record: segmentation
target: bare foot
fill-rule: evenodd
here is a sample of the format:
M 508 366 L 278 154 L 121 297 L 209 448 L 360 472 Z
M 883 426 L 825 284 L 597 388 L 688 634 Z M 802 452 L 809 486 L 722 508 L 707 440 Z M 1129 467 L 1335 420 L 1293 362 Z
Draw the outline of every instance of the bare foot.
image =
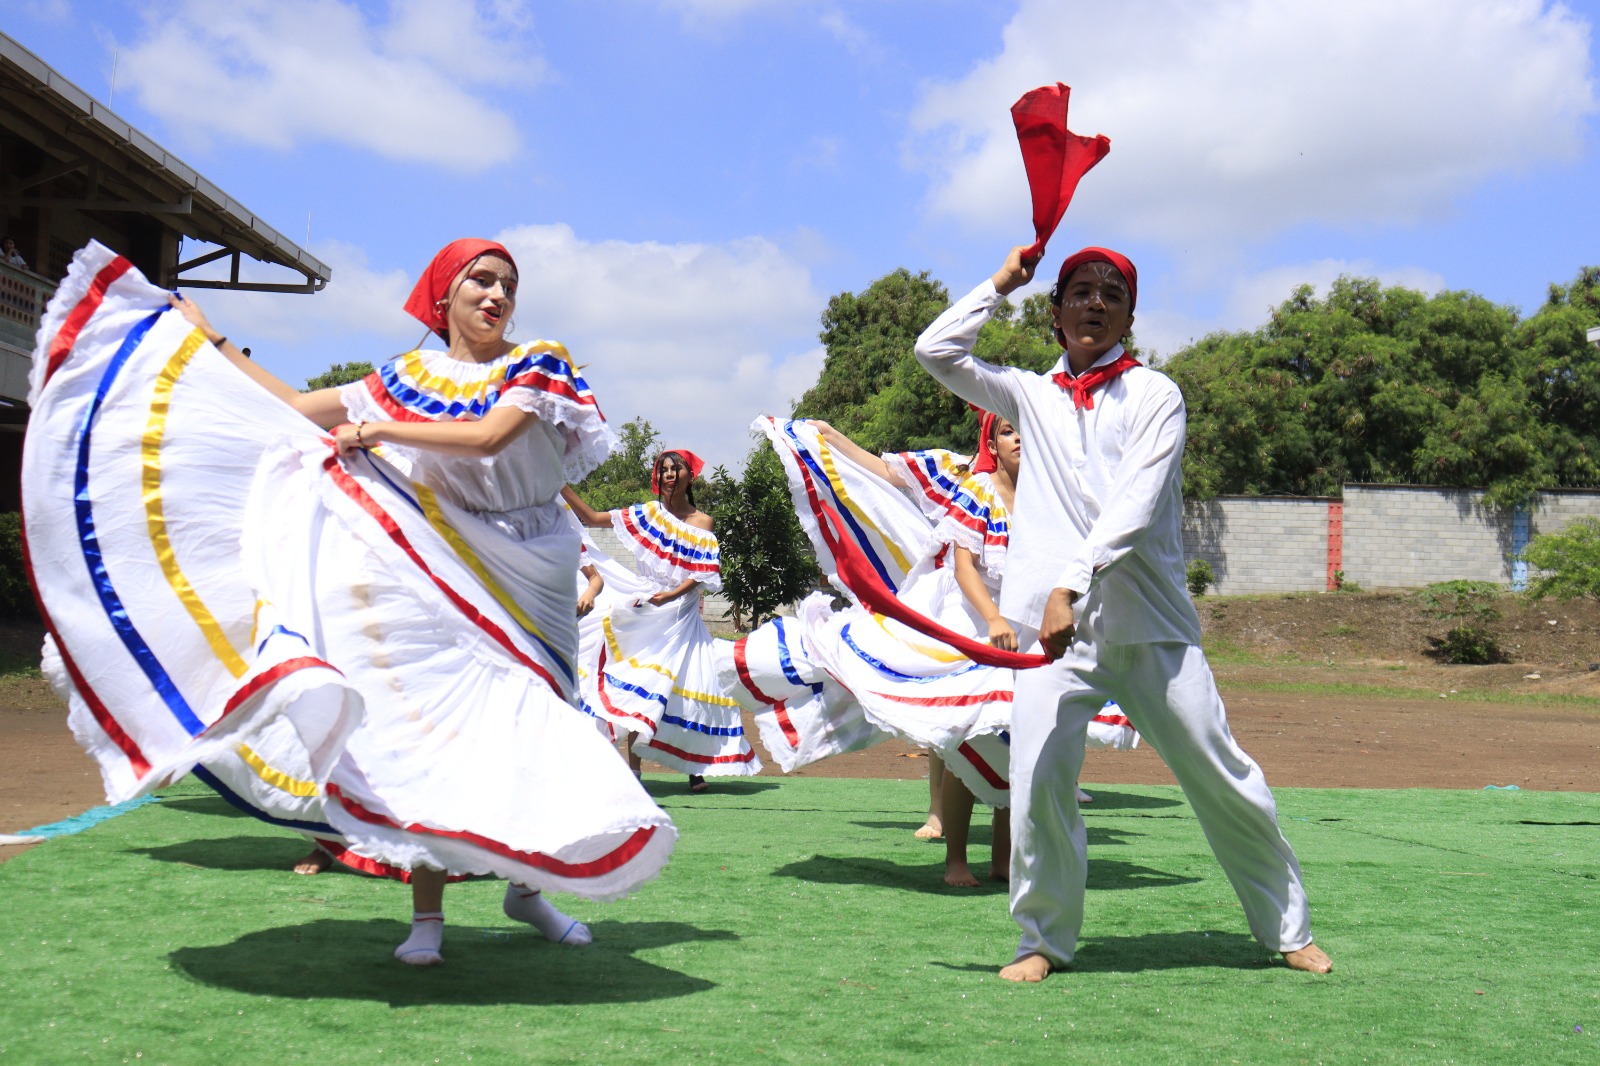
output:
M 295 864 L 293 872 L 299 875 L 316 875 L 327 869 L 332 863 L 332 857 L 325 851 L 320 848 L 315 848 L 312 852 Z
M 1282 953 L 1286 964 L 1292 969 L 1321 974 L 1331 973 L 1333 966 L 1331 960 L 1327 954 L 1314 944 L 1309 944 L 1299 950 Z
M 1001 865 L 991 865 L 989 874 L 990 880 L 1003 883 L 1009 883 L 1009 867 Z
M 924 825 L 915 831 L 914 836 L 921 840 L 936 840 L 943 836 L 942 823 L 939 816 L 930 814 Z
M 947 861 L 944 877 L 944 882 L 953 887 L 975 888 L 979 886 L 979 881 L 972 873 L 967 863 L 959 861 Z
M 1043 981 L 1052 969 L 1048 959 L 1036 953 L 1024 956 L 1001 969 L 998 976 L 1002 979 L 1015 982 L 1037 983 Z

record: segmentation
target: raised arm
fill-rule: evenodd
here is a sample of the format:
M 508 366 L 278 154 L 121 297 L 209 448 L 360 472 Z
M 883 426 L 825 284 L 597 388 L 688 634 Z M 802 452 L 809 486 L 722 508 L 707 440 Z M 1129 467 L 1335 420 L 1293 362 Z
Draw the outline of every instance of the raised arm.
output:
M 832 448 L 841 453 L 857 465 L 891 484 L 898 485 L 899 481 L 891 469 L 880 456 L 869 452 L 825 421 L 813 419 L 809 421 L 826 443 Z
M 562 495 L 582 525 L 593 528 L 610 528 L 612 524 L 612 511 L 595 511 L 569 486 L 563 486 Z
M 169 303 L 237 368 L 253 381 L 315 423 L 325 428 L 344 422 L 347 416 L 343 402 L 336 388 L 302 392 L 278 378 L 242 353 L 239 348 L 211 325 L 199 307 L 185 295 L 174 294 L 169 296 Z
M 1014 630 L 1002 617 L 978 569 L 978 557 L 968 549 L 956 545 L 954 568 L 956 581 L 964 596 L 988 626 L 988 642 L 995 647 L 1011 651 L 1018 650 L 1018 639 Z
M 930 374 L 959 397 L 1014 423 L 1018 422 L 1017 393 L 1020 370 L 991 364 L 971 354 L 979 331 L 1007 295 L 1031 279 L 1037 260 L 1022 260 L 1022 246 L 1011 250 L 1004 265 L 987 281 L 948 308 L 919 336 L 915 351 L 919 362 Z

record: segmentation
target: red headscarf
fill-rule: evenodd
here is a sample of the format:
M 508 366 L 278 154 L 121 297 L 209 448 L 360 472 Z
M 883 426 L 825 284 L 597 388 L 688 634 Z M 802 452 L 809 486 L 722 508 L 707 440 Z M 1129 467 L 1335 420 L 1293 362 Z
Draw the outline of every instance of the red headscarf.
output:
M 658 476 L 661 458 L 670 453 L 674 453 L 682 457 L 688 468 L 691 482 L 699 476 L 704 467 L 704 461 L 693 452 L 682 448 L 668 448 L 659 453 L 652 465 L 651 480 L 651 487 L 652 493 L 659 495 Z
M 1127 285 L 1129 292 L 1129 311 L 1131 315 L 1135 307 L 1137 295 L 1137 271 L 1131 261 L 1122 254 L 1106 248 L 1090 246 L 1082 249 L 1066 258 L 1061 267 L 1058 276 L 1058 285 L 1064 284 L 1074 270 L 1087 262 L 1105 262 L 1115 267 L 1121 274 Z
M 491 254 L 503 259 L 515 268 L 515 263 L 510 253 L 499 243 L 480 239 L 464 238 L 451 242 L 437 253 L 423 273 L 404 305 L 404 309 L 448 343 L 447 308 L 440 303 L 449 296 L 451 286 L 464 267 L 481 256 Z
M 1110 140 L 1104 135 L 1087 137 L 1073 133 L 1066 127 L 1070 87 L 1059 82 L 1052 86 L 1044 86 L 1028 92 L 1012 106 L 1011 111 L 1030 187 L 1036 242 L 1022 257 L 1030 260 L 1040 256 L 1073 197 L 1078 181 L 1110 151 Z
M 998 418 L 994 413 L 980 410 L 980 424 L 976 454 L 971 469 L 971 473 L 993 473 L 997 468 L 997 459 L 995 454 L 988 446 L 993 435 Z

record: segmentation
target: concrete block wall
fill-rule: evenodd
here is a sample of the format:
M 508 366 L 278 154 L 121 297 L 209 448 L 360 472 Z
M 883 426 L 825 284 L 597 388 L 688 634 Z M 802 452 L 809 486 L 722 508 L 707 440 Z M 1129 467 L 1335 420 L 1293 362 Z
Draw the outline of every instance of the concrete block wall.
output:
M 1544 533 L 1559 533 L 1576 518 L 1587 517 L 1600 518 L 1600 495 L 1590 490 L 1554 490 L 1541 494 L 1535 506 L 1530 509 L 1530 533 L 1535 536 Z
M 1347 577 L 1366 587 L 1419 587 L 1441 581 L 1471 579 L 1510 585 L 1513 575 L 1513 515 L 1483 505 L 1481 492 L 1409 486 L 1346 485 L 1344 497 L 1344 570 Z
M 1482 492 L 1420 486 L 1345 485 L 1343 500 L 1260 497 L 1225 497 L 1186 504 L 1183 533 L 1186 558 L 1209 560 L 1217 578 L 1213 591 L 1221 595 L 1326 590 L 1334 569 L 1365 588 L 1419 587 L 1441 581 L 1470 578 L 1518 588 L 1527 575 L 1515 558 L 1530 536 L 1559 531 L 1579 517 L 1600 517 L 1600 490 L 1554 490 L 1542 494 L 1522 515 L 1483 505 Z
M 1223 595 L 1269 592 L 1320 590 L 1326 588 L 1329 516 L 1329 500 L 1314 498 L 1243 497 L 1235 496 L 1186 503 L 1183 530 L 1185 558 L 1207 560 L 1212 566 L 1216 580 L 1211 592 Z

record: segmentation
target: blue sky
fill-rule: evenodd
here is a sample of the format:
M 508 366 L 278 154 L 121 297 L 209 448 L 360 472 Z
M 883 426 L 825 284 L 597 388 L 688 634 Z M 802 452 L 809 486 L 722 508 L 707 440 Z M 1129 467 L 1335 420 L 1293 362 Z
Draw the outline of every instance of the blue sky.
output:
M 514 337 L 566 342 L 614 422 L 643 414 L 672 442 L 736 467 L 751 445 L 745 427 L 756 414 L 784 412 L 821 367 L 817 320 L 830 294 L 860 288 L 897 266 L 929 270 L 957 295 L 989 275 L 1012 244 L 1031 240 L 1026 186 L 1006 107 L 1026 89 L 1057 80 L 1073 85 L 1072 128 L 1111 137 L 1112 154 L 1086 177 L 1048 257 L 1094 242 L 1124 249 L 1140 267 L 1139 340 L 1159 354 L 1215 329 L 1253 328 L 1296 286 L 1355 272 L 1429 291 L 1466 288 L 1531 313 L 1549 286 L 1600 260 L 1600 113 L 1595 36 L 1600 0 L 1153 0 L 1115 5 L 1056 0 L 549 0 L 151 0 L 12 0 L 0 27 L 333 267 L 333 284 L 317 296 L 199 293 L 214 322 L 295 383 L 339 360 L 379 359 L 415 344 L 421 333 L 399 306 L 434 249 L 458 235 L 502 237 L 515 251 L 523 277 Z

